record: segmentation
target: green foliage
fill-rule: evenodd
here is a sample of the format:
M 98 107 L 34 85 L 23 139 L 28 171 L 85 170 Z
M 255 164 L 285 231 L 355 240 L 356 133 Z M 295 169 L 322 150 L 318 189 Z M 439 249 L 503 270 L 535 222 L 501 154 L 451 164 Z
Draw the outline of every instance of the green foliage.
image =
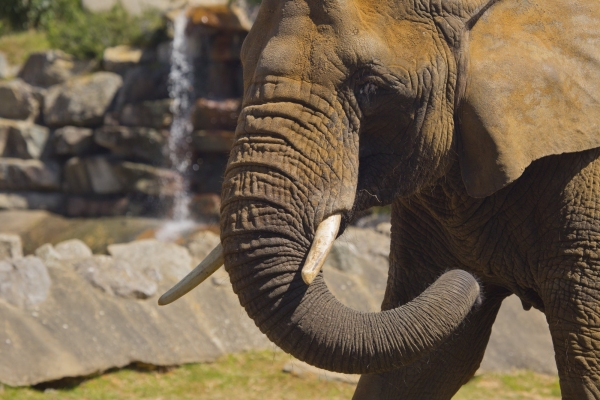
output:
M 164 38 L 165 33 L 163 20 L 158 12 L 149 11 L 140 16 L 129 15 L 123 6 L 118 2 L 110 11 L 98 13 L 92 13 L 83 9 L 80 0 L 0 0 L 0 36 L 10 33 L 34 29 L 45 32 L 49 43 L 54 48 L 60 49 L 79 58 L 100 58 L 105 48 L 121 44 L 143 46 L 152 44 Z
M 140 17 L 131 16 L 122 5 L 117 4 L 110 11 L 101 13 L 90 13 L 82 10 L 72 13 L 69 18 L 62 20 L 54 20 L 48 24 L 47 28 L 49 41 L 51 45 L 79 58 L 100 58 L 105 48 L 122 44 L 141 46 L 148 45 L 157 40 L 159 36 L 163 34 L 163 22 L 158 13 L 148 12 Z

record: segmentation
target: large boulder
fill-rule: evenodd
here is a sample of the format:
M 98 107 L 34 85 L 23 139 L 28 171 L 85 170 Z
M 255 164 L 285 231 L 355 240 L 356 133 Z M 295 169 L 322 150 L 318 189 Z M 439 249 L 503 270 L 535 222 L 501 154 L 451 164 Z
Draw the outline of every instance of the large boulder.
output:
M 181 192 L 183 189 L 181 176 L 177 173 L 169 169 L 159 168 L 144 164 L 129 162 L 123 162 L 116 166 L 115 171 L 122 185 L 127 192 L 134 192 L 152 196 L 162 196 L 172 197 Z
M 75 264 L 75 270 L 87 281 L 97 288 L 111 295 L 124 298 L 139 299 L 146 299 L 153 296 L 157 290 L 157 284 L 154 280 L 146 276 L 139 268 L 140 264 L 131 264 L 125 260 L 119 259 L 104 255 L 97 255 L 90 258 L 85 259 Z
M 167 64 L 153 64 L 151 65 L 140 65 L 128 70 L 123 79 L 123 86 L 118 95 L 116 103 L 117 109 L 121 109 L 124 105 L 149 101 L 165 99 L 169 98 L 169 89 L 168 91 L 170 66 Z
M 104 50 L 102 62 L 104 70 L 120 74 L 124 74 L 127 70 L 141 62 L 144 61 L 144 49 L 125 45 L 118 45 L 120 46 L 110 47 Z
M 23 257 L 22 246 L 22 242 L 20 236 L 15 234 L 7 233 L 2 233 L 0 236 L 0 260 L 19 258 Z
M 235 99 L 214 100 L 210 99 L 200 98 L 195 101 L 191 116 L 192 123 L 195 129 L 214 130 L 214 129 L 235 130 L 239 113 L 241 109 L 241 99 Z
M 45 163 L 39 160 L 26 160 L 14 158 L 0 158 L 0 190 L 17 191 L 40 190 L 59 190 L 61 179 L 60 167 L 56 163 L 48 162 Z
M 51 280 L 46 267 L 42 261 L 38 258 L 33 256 L 0 261 L 0 299 L 20 308 L 30 307 L 41 303 L 47 298 L 51 284 Z
M 144 127 L 158 129 L 168 129 L 172 122 L 173 117 L 171 109 L 172 99 L 162 99 L 164 100 L 147 101 L 140 103 L 128 104 L 124 105 L 121 109 L 107 115 L 105 120 L 105 124 L 110 125 L 119 125 L 131 127 Z
M 7 59 L 4 53 L 0 51 L 0 80 L 9 78 L 11 74 L 11 69 Z
M 77 156 L 89 154 L 96 148 L 94 141 L 93 130 L 88 128 L 83 128 L 71 126 L 65 126 L 65 127 L 55 130 L 53 138 L 53 150 L 56 155 L 64 156 L 66 155 Z
M 136 127 L 112 126 L 104 126 L 96 130 L 94 137 L 95 142 L 99 145 L 108 149 L 114 154 L 126 157 L 137 159 L 154 164 L 158 164 L 162 163 L 164 156 L 164 148 L 166 144 L 168 135 L 168 131 L 161 131 L 150 128 Z
M 102 123 L 104 116 L 112 102 L 115 95 L 122 85 L 122 78 L 117 74 L 109 72 L 99 72 L 94 74 L 74 78 L 62 84 L 54 86 L 49 89 L 45 98 L 44 111 L 44 119 L 47 126 L 59 127 L 68 125 L 81 126 L 96 126 Z
M 92 61 L 84 61 L 76 60 L 74 57 L 59 50 L 48 50 L 50 51 L 32 53 L 19 73 L 19 77 L 29 84 L 34 86 L 47 87 L 65 82 L 73 76 L 91 71 L 96 64 Z
M 46 210 L 59 213 L 64 212 L 65 196 L 63 193 L 57 192 L 40 192 L 32 191 L 30 192 L 20 192 L 16 193 L 12 192 L 8 192 L 0 193 L 0 210 L 23 210 L 27 209 L 40 210 Z
M 115 162 L 110 158 L 103 156 L 95 156 L 86 158 L 74 157 L 68 160 L 64 168 L 64 188 L 68 193 L 79 194 L 111 194 L 122 193 L 124 188 L 118 175 L 115 170 Z
M 50 133 L 48 128 L 28 122 L 22 121 L 16 121 L 0 119 L 0 155 L 3 157 L 9 157 L 26 159 L 39 158 L 44 154 Z
M 34 120 L 37 116 L 39 112 L 39 103 L 36 99 L 29 85 L 19 79 L 7 82 L 0 82 L 0 118 L 14 119 L 19 120 Z

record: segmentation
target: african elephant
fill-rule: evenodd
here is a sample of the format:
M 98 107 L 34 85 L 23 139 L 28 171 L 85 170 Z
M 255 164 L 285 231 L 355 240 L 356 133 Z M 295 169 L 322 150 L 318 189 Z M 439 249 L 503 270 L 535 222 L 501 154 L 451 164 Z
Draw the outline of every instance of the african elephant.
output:
M 449 399 L 472 376 L 480 364 L 501 300 L 513 293 L 520 297 L 526 309 L 533 306 L 546 314 L 554 344 L 564 399 L 600 399 L 600 2 L 593 0 L 264 0 L 255 23 L 243 46 L 245 97 L 222 189 L 221 242 L 208 259 L 161 300 L 164 304 L 185 293 L 224 263 L 241 304 L 260 329 L 283 350 L 311 364 L 333 371 L 362 374 L 354 399 Z M 392 237 L 389 278 L 381 313 L 360 313 L 344 306 L 330 293 L 319 271 L 334 239 L 366 208 L 392 204 Z

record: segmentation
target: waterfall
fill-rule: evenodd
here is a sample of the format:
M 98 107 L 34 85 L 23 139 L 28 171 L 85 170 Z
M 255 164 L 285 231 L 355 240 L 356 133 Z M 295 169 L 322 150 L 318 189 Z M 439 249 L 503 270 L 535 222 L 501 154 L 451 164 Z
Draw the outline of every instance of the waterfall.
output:
M 188 41 L 185 32 L 188 20 L 185 10 L 174 19 L 174 34 L 171 55 L 171 66 L 169 76 L 169 95 L 172 101 L 170 110 L 173 116 L 168 143 L 168 152 L 171 168 L 177 172 L 180 178 L 178 185 L 179 189 L 173 198 L 172 221 L 164 226 L 156 235 L 157 239 L 169 240 L 182 231 L 194 225 L 190 217 L 189 169 L 192 157 L 191 146 L 191 135 L 193 128 L 190 119 L 190 115 L 194 99 L 193 87 L 194 79 L 194 71 L 188 48 Z

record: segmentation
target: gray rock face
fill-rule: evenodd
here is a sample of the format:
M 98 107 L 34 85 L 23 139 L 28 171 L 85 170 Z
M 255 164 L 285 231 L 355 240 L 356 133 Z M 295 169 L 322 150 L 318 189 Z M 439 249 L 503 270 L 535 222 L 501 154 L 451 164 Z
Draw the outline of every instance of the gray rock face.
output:
M 28 257 L 9 260 L 0 261 L 0 300 L 3 300 L 19 308 L 30 307 L 44 302 L 48 296 L 51 283 L 47 268 L 39 258 L 32 256 L 26 256 Z
M 40 190 L 58 190 L 60 187 L 60 169 L 57 164 L 51 163 L 44 163 L 39 160 L 25 160 L 14 158 L 0 158 L 0 190 L 13 190 L 17 191 Z
M 194 265 L 202 261 L 220 242 L 220 236 L 210 231 L 201 231 L 192 235 L 188 240 L 186 245 L 194 261 Z
M 135 265 L 142 270 L 145 275 L 158 282 L 163 278 L 161 271 L 168 271 L 169 276 L 174 279 L 180 279 L 189 273 L 192 267 L 192 259 L 188 251 L 184 248 L 171 243 L 165 243 L 152 239 L 148 239 L 124 244 L 116 244 L 108 246 L 108 253 L 117 259 L 127 261 L 130 265 Z
M 54 132 L 53 145 L 54 152 L 58 155 L 73 155 L 75 156 L 89 154 L 94 148 L 94 141 L 93 130 L 87 128 L 83 128 L 71 126 L 68 126 L 58 129 Z
M 144 127 L 158 129 L 168 129 L 172 122 L 172 115 L 170 108 L 172 100 L 168 99 L 162 99 L 164 100 L 146 101 L 141 103 L 129 104 L 124 105 L 120 110 L 110 115 L 105 122 L 110 122 L 114 125 L 116 123 L 123 126 L 134 127 Z
M 123 192 L 123 186 L 119 177 L 115 169 L 115 163 L 109 159 L 103 156 L 98 156 L 94 157 L 84 158 L 74 157 L 67 161 L 64 174 L 65 188 L 69 193 L 80 194 L 114 194 Z
M 161 64 L 157 65 L 140 65 L 128 70 L 124 77 L 122 90 L 119 93 L 117 100 L 117 108 L 120 109 L 127 104 L 140 103 L 146 101 L 160 100 L 169 98 L 168 87 L 169 72 L 170 68 L 168 64 Z
M 94 137 L 95 142 L 101 146 L 110 149 L 113 154 L 122 156 L 135 158 L 155 164 L 161 163 L 164 156 L 164 148 L 166 144 L 168 132 L 159 131 L 151 128 L 115 126 L 105 126 L 96 130 Z
M 157 284 L 146 276 L 140 271 L 124 260 L 118 259 L 103 255 L 97 255 L 81 261 L 75 264 L 75 269 L 83 278 L 94 286 L 111 295 L 134 299 L 146 299 L 154 295 L 157 290 Z
M 48 50 L 50 51 L 32 53 L 19 73 L 19 77 L 29 84 L 34 86 L 47 87 L 65 82 L 70 78 L 78 74 L 89 72 L 93 67 L 95 63 L 88 61 L 77 61 L 74 57 L 59 50 Z
M 44 112 L 45 123 L 50 126 L 59 127 L 68 125 L 81 126 L 93 126 L 101 124 L 105 113 L 122 84 L 122 79 L 119 75 L 108 72 L 99 72 L 91 75 L 73 78 L 62 84 L 51 87 L 45 97 Z
M 17 193 L 0 193 L 0 210 L 14 210 L 25 209 L 46 210 L 56 212 L 62 212 L 64 207 L 65 197 L 64 193 L 32 192 L 21 192 Z
M 21 237 L 19 235 L 6 233 L 0 233 L 0 260 L 19 258 L 23 257 Z
M 118 165 L 115 172 L 118 176 L 121 183 L 127 192 L 135 192 L 153 196 L 173 196 L 182 190 L 182 181 L 180 175 L 173 171 L 168 169 L 154 167 L 144 164 L 129 162 L 123 162 Z
M 104 70 L 116 73 L 123 75 L 126 71 L 140 63 L 151 61 L 154 57 L 151 51 L 143 50 L 145 49 L 124 45 L 120 45 L 114 47 L 106 48 L 103 54 L 102 62 Z
M 39 104 L 29 87 L 26 83 L 19 79 L 8 82 L 0 82 L 0 118 L 23 120 L 32 120 L 36 118 L 39 112 Z
M 3 157 L 12 157 L 25 159 L 40 158 L 46 148 L 49 136 L 49 129 L 45 127 L 22 121 L 16 121 L 0 119 L 0 155 Z

